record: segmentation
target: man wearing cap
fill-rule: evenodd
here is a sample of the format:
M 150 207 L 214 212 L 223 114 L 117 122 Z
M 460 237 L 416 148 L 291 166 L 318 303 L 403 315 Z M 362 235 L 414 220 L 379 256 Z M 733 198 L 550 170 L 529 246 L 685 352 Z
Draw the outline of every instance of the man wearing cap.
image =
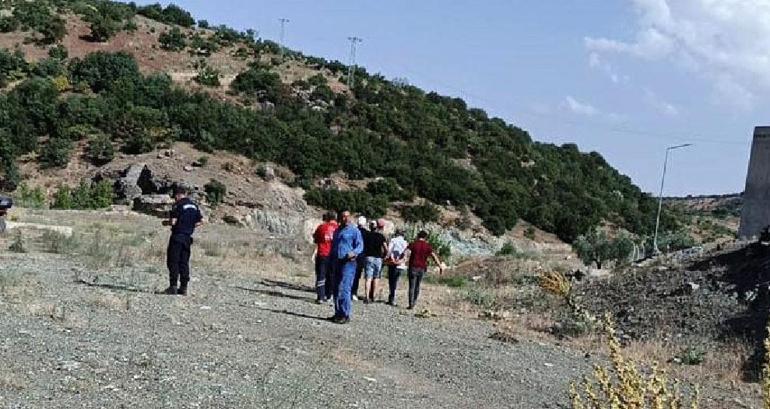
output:
M 332 246 L 333 250 L 332 254 L 336 259 L 337 291 L 335 299 L 335 314 L 329 319 L 336 323 L 345 324 L 349 322 L 352 311 L 352 303 L 351 294 L 353 282 L 356 272 L 357 260 L 363 252 L 363 238 L 360 231 L 356 226 L 354 221 L 349 211 L 343 211 L 340 217 L 341 226 L 335 234 L 334 242 Z
M 407 250 L 408 244 L 404 237 L 404 230 L 399 228 L 389 242 L 388 247 L 388 253 L 385 262 L 388 266 L 388 278 L 389 290 L 388 305 L 395 306 L 396 292 L 399 278 L 407 269 Z
M 175 203 L 171 211 L 169 220 L 164 221 L 163 224 L 171 227 L 171 235 L 167 251 L 167 265 L 169 272 L 169 286 L 163 293 L 171 295 L 186 295 L 190 274 L 189 262 L 193 240 L 192 236 L 196 228 L 203 224 L 203 218 L 199 207 L 188 197 L 189 191 L 187 187 L 179 185 L 174 188 Z
M 384 228 L 385 221 L 380 219 L 375 222 L 373 220 L 370 227 L 370 232 L 365 236 L 364 243 L 365 267 L 364 271 L 365 277 L 365 286 L 364 303 L 370 303 L 374 301 L 377 286 L 381 278 L 383 265 L 383 259 L 387 252 L 386 239 L 382 232 Z

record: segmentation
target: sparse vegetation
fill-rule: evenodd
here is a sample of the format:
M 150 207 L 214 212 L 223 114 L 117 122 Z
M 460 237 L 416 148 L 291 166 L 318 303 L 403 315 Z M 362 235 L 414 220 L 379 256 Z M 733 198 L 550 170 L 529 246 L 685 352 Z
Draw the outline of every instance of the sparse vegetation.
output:
M 640 368 L 639 364 L 623 355 L 612 320 L 608 317 L 605 321 L 605 331 L 607 335 L 611 365 L 607 367 L 596 365 L 592 377 L 586 377 L 581 383 L 572 383 L 569 392 L 573 409 L 595 409 L 618 408 L 639 409 L 686 408 L 697 409 L 699 405 L 699 391 L 696 385 L 690 394 L 682 392 L 678 383 L 669 379 L 665 372 L 654 366 L 648 374 Z
M 216 180 L 212 180 L 204 186 L 204 190 L 208 201 L 211 206 L 215 207 L 222 203 L 224 199 L 227 192 L 226 186 L 222 183 Z
M 9 251 L 16 253 L 26 253 L 27 251 L 21 231 L 17 231 L 9 247 Z

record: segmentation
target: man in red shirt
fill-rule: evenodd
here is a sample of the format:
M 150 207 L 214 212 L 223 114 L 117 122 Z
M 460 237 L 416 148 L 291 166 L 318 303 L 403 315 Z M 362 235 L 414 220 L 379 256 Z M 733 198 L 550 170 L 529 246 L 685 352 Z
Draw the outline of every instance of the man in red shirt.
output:
M 334 234 L 338 226 L 333 214 L 327 213 L 323 215 L 323 223 L 318 226 L 313 235 L 313 240 L 316 245 L 316 249 L 313 256 L 315 264 L 317 303 L 323 303 L 331 298 L 333 288 L 332 265 L 330 256 Z
M 428 233 L 423 230 L 418 233 L 416 240 L 409 245 L 407 249 L 410 254 L 408 265 L 409 291 L 408 295 L 409 301 L 408 309 L 413 309 L 419 296 L 421 282 L 423 277 L 427 270 L 428 264 L 428 258 L 432 258 L 439 268 L 439 275 L 443 274 L 443 269 L 442 264 L 438 256 L 434 251 L 431 245 L 427 242 Z

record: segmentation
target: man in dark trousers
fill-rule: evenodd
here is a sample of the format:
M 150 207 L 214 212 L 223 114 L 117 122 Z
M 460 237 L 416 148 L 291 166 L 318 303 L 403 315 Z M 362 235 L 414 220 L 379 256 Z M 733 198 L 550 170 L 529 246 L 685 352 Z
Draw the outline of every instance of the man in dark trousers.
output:
M 337 264 L 336 273 L 337 292 L 335 298 L 335 314 L 329 319 L 333 322 L 341 324 L 347 324 L 350 320 L 352 312 L 352 290 L 353 282 L 356 272 L 357 260 L 364 250 L 363 239 L 360 231 L 356 226 L 349 211 L 345 211 L 341 213 L 340 221 L 341 225 L 335 233 L 333 245 L 333 255 Z
M 427 242 L 428 234 L 425 230 L 419 232 L 415 241 L 410 244 L 407 249 L 410 253 L 408 265 L 409 290 L 408 295 L 409 305 L 406 309 L 414 309 L 419 295 L 421 282 L 427 271 L 428 265 L 428 259 L 431 258 L 439 268 L 439 275 L 443 274 L 443 267 L 441 261 L 430 244 Z
M 164 225 L 171 226 L 171 233 L 167 253 L 167 263 L 170 285 L 163 293 L 167 294 L 186 295 L 190 274 L 189 261 L 191 253 L 192 238 L 195 228 L 200 226 L 204 221 L 199 207 L 188 196 L 190 191 L 187 187 L 179 185 L 174 190 L 175 203 L 171 211 L 169 220 L 164 221 Z
M 332 249 L 332 245 L 334 234 L 338 226 L 333 213 L 325 213 L 323 216 L 323 223 L 318 226 L 313 235 L 313 240 L 316 245 L 316 249 L 313 256 L 316 278 L 317 303 L 324 303 L 331 298 L 333 285 L 331 275 L 331 267 L 330 256 Z

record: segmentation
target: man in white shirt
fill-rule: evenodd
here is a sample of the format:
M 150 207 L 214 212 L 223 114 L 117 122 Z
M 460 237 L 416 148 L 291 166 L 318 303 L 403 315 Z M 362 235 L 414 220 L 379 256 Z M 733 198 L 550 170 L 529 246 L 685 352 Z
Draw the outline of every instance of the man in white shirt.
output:
M 389 243 L 385 263 L 388 267 L 388 276 L 389 290 L 388 305 L 395 306 L 395 298 L 398 281 L 401 274 L 407 270 L 407 250 L 408 244 L 404 237 L 404 231 L 399 228 L 394 234 Z

